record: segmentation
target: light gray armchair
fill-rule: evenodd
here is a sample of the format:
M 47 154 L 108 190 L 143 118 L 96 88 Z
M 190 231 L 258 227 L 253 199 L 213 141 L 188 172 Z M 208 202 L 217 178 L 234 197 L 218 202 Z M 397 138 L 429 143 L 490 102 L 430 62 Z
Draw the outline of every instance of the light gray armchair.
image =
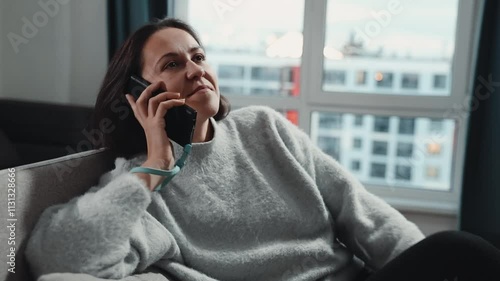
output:
M 14 172 L 10 173 L 8 169 L 0 170 L 0 177 L 2 185 L 0 193 L 0 205 L 2 209 L 0 216 L 3 225 L 0 229 L 1 244 L 0 249 L 1 254 L 0 261 L 0 280 L 13 281 L 27 281 L 34 280 L 29 271 L 29 267 L 24 258 L 24 251 L 28 238 L 40 215 L 48 206 L 66 202 L 78 195 L 85 193 L 89 188 L 97 183 L 100 176 L 114 167 L 114 161 L 108 151 L 102 149 L 82 152 L 53 159 L 25 165 L 14 168 Z M 90 281 L 103 280 L 89 275 L 79 274 L 58 273 L 41 276 L 37 281 Z M 172 278 L 158 272 L 152 268 L 149 272 L 125 278 L 124 281 L 138 281 L 142 280 L 155 281 L 172 281 Z M 8 180 L 15 181 L 15 192 L 8 185 Z M 14 273 L 10 272 L 11 265 L 15 266 Z M 11 247 L 15 248 L 12 255 Z M 9 224 L 16 226 L 8 228 Z M 14 263 L 9 264 L 11 259 Z M 9 235 L 12 239 L 8 240 Z

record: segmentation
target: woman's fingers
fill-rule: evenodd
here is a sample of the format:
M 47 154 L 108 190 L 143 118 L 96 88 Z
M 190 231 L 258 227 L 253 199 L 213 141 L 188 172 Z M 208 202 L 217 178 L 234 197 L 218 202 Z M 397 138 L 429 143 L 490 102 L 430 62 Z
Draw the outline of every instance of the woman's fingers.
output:
M 148 116 L 154 116 L 157 114 L 157 110 L 160 103 L 168 100 L 175 99 L 179 99 L 180 97 L 180 93 L 170 92 L 163 92 L 149 99 L 148 112 Z
M 185 104 L 185 99 L 172 99 L 170 100 L 161 102 L 158 107 L 155 117 L 158 118 L 163 118 L 168 110 L 175 106 L 180 106 Z M 169 125 L 167 124 L 166 124 L 167 126 Z

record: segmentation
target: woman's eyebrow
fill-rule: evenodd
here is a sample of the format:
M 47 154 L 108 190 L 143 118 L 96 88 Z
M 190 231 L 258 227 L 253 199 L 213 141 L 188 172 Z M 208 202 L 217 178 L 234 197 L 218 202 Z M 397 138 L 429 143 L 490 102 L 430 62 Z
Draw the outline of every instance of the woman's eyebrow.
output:
M 158 65 L 160 61 L 164 58 L 169 57 L 178 57 L 179 55 L 178 53 L 174 52 L 169 52 L 160 57 L 157 61 L 155 65 Z M 188 52 L 191 53 L 195 52 L 199 50 L 203 50 L 204 49 L 200 46 L 193 46 L 195 47 L 191 47 Z

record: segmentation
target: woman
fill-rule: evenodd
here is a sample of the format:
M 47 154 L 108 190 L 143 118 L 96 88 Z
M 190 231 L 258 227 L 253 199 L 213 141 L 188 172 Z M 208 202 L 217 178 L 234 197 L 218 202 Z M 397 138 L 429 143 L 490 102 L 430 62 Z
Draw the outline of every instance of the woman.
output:
M 111 62 L 96 103 L 95 128 L 102 128 L 102 122 L 107 123 L 103 145 L 116 153 L 115 169 L 103 176 L 99 184 L 85 194 L 66 203 L 48 208 L 42 215 L 27 246 L 26 255 L 36 276 L 53 272 L 81 272 L 104 278 L 122 278 L 154 266 L 176 280 L 364 280 L 375 270 L 370 280 L 405 280 L 398 274 L 412 272 L 408 280 L 426 270 L 413 273 L 417 257 L 426 257 L 418 250 L 431 248 L 456 234 L 447 234 L 425 239 L 417 227 L 380 199 L 369 193 L 335 161 L 312 144 L 307 135 L 274 111 L 265 107 L 250 107 L 229 113 L 229 104 L 220 94 L 216 75 L 207 63 L 204 50 L 197 36 L 187 24 L 174 19 L 167 19 L 142 27 L 127 40 Z M 143 172 L 131 173 L 132 169 L 138 166 L 160 170 L 171 170 L 184 149 L 166 136 L 164 116 L 173 106 L 189 105 L 198 112 L 191 153 L 181 171 L 161 190 L 153 191 L 166 178 Z M 128 79 L 133 73 L 153 83 L 136 99 L 126 94 L 127 108 L 122 105 Z M 157 90 L 164 91 L 153 97 L 151 93 Z M 491 250 L 482 240 L 477 243 Z

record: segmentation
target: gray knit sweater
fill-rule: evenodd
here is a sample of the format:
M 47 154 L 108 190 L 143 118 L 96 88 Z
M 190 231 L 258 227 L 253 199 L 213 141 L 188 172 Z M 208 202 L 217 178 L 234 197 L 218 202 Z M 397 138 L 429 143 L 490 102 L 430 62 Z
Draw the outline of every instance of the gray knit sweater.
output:
M 424 237 L 417 227 L 379 198 L 366 191 L 364 187 L 333 159 L 321 151 L 312 143 L 307 135 L 271 108 L 254 106 L 233 111 L 226 119 L 218 122 L 211 119 L 215 137 L 209 142 L 194 144 L 186 165 L 167 187 L 159 192 L 150 192 L 139 178 L 127 171 L 145 162 L 145 154 L 129 160 L 117 158 L 115 169 L 102 176 L 100 183 L 85 194 L 63 204 L 50 207 L 43 213 L 27 245 L 26 255 L 36 276 L 53 272 L 81 272 L 104 278 L 120 278 L 141 272 L 153 265 L 164 270 L 179 280 L 323 280 L 352 281 L 363 265 L 377 269 Z M 176 158 L 182 154 L 182 147 L 173 142 Z

